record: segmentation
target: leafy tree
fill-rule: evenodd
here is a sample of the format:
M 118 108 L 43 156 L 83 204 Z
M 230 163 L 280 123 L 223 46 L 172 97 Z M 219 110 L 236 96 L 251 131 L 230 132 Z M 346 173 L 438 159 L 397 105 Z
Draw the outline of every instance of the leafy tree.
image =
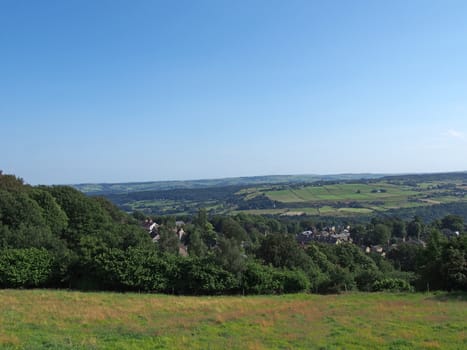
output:
M 446 241 L 444 237 L 438 229 L 432 229 L 428 238 L 427 247 L 420 253 L 417 264 L 417 272 L 420 274 L 419 289 L 438 290 L 445 289 L 445 280 L 443 277 L 441 269 L 443 245 Z
M 399 219 L 393 221 L 392 230 L 392 235 L 393 237 L 404 238 L 407 236 L 406 226 L 405 222 Z
M 369 233 L 369 240 L 371 244 L 377 245 L 381 245 L 388 244 L 391 234 L 389 227 L 383 224 L 378 224 L 374 226 L 374 227 Z
M 408 237 L 410 237 L 420 239 L 420 235 L 421 237 L 423 227 L 422 224 L 419 219 L 418 220 L 417 218 L 411 221 L 410 221 L 407 227 L 407 233 Z
M 281 273 L 281 280 L 283 287 L 282 292 L 287 293 L 294 293 L 308 291 L 310 288 L 311 284 L 306 274 L 301 270 L 283 270 Z
M 207 246 L 206 245 L 202 239 L 201 236 L 200 229 L 196 228 L 189 234 L 188 239 L 188 251 L 191 257 L 192 256 L 196 256 L 201 257 L 206 255 L 208 250 Z
M 3 224 L 13 229 L 15 229 L 21 226 L 38 227 L 45 227 L 46 223 L 42 214 L 42 210 L 35 200 L 30 198 L 26 192 L 9 192 L 4 190 L 0 190 L 0 217 Z
M 0 287 L 4 288 L 31 287 L 37 287 L 42 286 L 45 284 L 51 273 L 52 261 L 52 256 L 44 249 L 28 248 L 26 249 L 7 249 L 0 251 Z
M 42 209 L 42 215 L 44 218 L 47 225 L 55 235 L 60 236 L 63 230 L 67 228 L 68 222 L 68 217 L 56 201 L 54 197 L 48 192 L 44 189 L 40 188 L 35 188 L 30 191 L 31 198 L 35 200 Z
M 217 242 L 217 246 L 215 252 L 215 261 L 226 270 L 238 276 L 244 269 L 246 256 L 244 254 L 239 244 L 236 240 L 221 236 Z
M 270 264 L 275 267 L 292 269 L 297 268 L 306 268 L 310 262 L 310 258 L 298 245 L 293 236 L 280 234 L 270 234 L 262 241 L 257 253 L 257 258 L 262 259 L 266 264 Z
M 154 250 L 136 247 L 132 247 L 125 251 L 117 249 L 111 249 L 107 250 L 98 256 L 97 260 L 99 268 L 101 272 L 102 282 L 113 289 L 153 292 L 161 292 L 170 290 L 169 278 L 174 278 L 178 273 L 173 273 L 175 269 L 170 267 L 172 260 L 163 258 Z
M 457 215 L 446 215 L 441 221 L 442 228 L 445 228 L 454 231 L 463 232 L 464 228 L 464 222 L 463 218 Z
M 190 257 L 178 259 L 180 275 L 178 286 L 180 286 L 179 290 L 183 293 L 196 294 L 194 295 L 205 294 L 222 294 L 230 292 L 238 288 L 238 279 L 234 274 L 224 269 L 209 258 Z
M 387 257 L 393 263 L 394 267 L 403 271 L 416 271 L 417 261 L 418 257 L 422 248 L 418 245 L 406 243 L 396 245 L 398 246 L 388 252 Z
M 265 266 L 257 262 L 253 261 L 249 261 L 246 265 L 242 277 L 242 282 L 241 286 L 243 293 L 250 294 L 270 294 L 275 292 L 280 289 L 280 281 L 276 280 L 274 272 L 276 270 L 270 266 Z
M 0 171 L 0 190 L 14 192 L 21 192 L 25 190 L 24 180 L 21 178 L 9 174 L 5 174 L 4 175 L 2 171 Z
M 157 245 L 160 251 L 163 252 L 174 254 L 178 254 L 179 250 L 179 239 L 175 231 L 167 226 L 163 226 L 159 228 L 159 232 L 160 238 L 157 243 Z
M 446 281 L 446 286 L 448 290 L 462 290 L 467 291 L 467 236 L 464 235 L 449 241 L 444 247 L 441 258 L 442 261 L 441 272 Z
M 353 226 L 352 228 L 351 226 L 350 234 L 353 241 L 357 244 L 362 245 L 366 245 L 368 241 L 368 234 L 366 229 L 364 225 L 360 224 Z
M 239 243 L 246 241 L 249 238 L 244 228 L 236 221 L 230 217 L 219 217 L 216 218 L 214 227 L 216 231 L 223 234 L 230 239 L 235 239 Z

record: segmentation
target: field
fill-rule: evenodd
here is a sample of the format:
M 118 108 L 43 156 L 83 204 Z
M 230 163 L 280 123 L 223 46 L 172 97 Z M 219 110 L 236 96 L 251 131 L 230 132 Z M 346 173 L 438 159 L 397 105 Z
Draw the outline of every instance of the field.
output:
M 406 209 L 431 206 L 441 204 L 463 202 L 466 194 L 463 181 L 436 181 L 405 184 L 385 179 L 381 180 L 373 180 L 366 182 L 348 182 L 332 183 L 277 185 L 265 187 L 251 187 L 238 193 L 244 196 L 245 200 L 251 200 L 263 195 L 273 203 L 274 209 L 261 208 L 265 214 L 294 215 L 332 216 L 336 217 L 366 215 L 384 212 L 390 210 Z M 249 208 L 243 212 L 253 212 Z
M 283 296 L 231 297 L 184 297 L 142 294 L 96 293 L 36 290 L 2 290 L 0 294 L 0 349 L 463 349 L 467 348 L 467 294 L 367 294 L 361 293 L 325 296 L 300 294 Z
M 199 208 L 206 208 L 211 215 L 219 214 L 223 215 L 241 213 L 293 216 L 303 215 L 340 218 L 357 217 L 367 217 L 388 214 L 408 218 L 418 215 L 428 220 L 440 218 L 455 207 L 456 214 L 465 216 L 463 208 L 467 207 L 467 173 L 448 173 L 444 174 L 425 174 L 359 178 L 347 176 L 319 180 L 315 177 L 298 176 L 243 178 L 198 181 L 127 184 L 76 185 L 79 189 L 91 195 L 103 195 L 122 209 L 128 212 L 138 211 L 155 215 L 189 215 L 196 214 Z

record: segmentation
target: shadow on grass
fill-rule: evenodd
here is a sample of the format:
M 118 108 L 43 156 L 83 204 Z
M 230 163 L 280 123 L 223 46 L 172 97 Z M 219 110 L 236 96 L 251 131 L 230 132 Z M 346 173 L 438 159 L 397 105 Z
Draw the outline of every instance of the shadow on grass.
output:
M 441 292 L 437 293 L 428 299 L 439 301 L 467 301 L 467 292 L 461 292 L 455 291 L 457 292 Z

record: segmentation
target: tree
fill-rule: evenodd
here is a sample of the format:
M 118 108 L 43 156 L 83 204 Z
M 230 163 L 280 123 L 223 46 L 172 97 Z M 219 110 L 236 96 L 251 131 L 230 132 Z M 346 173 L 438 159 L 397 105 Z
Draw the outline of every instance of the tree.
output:
M 422 223 L 417 218 L 411 221 L 410 221 L 407 227 L 407 233 L 408 237 L 417 238 L 415 239 L 420 239 L 420 238 L 422 231 Z
M 159 228 L 159 232 L 160 238 L 157 243 L 158 247 L 161 252 L 164 252 L 172 254 L 178 254 L 179 250 L 179 239 L 176 233 L 171 229 L 165 226 L 163 226 Z
M 417 258 L 422 248 L 418 245 L 406 243 L 401 243 L 403 244 L 398 244 L 396 248 L 392 249 L 388 252 L 387 257 L 393 263 L 394 267 L 403 271 L 415 271 L 417 264 Z
M 192 256 L 196 256 L 201 257 L 207 254 L 208 249 L 206 245 L 203 241 L 201 237 L 201 233 L 199 228 L 196 228 L 189 234 L 188 239 L 188 251 L 191 257 Z
M 398 219 L 394 221 L 392 227 L 392 236 L 400 238 L 405 238 L 407 234 L 405 222 L 399 219 Z
M 245 261 L 246 257 L 243 252 L 239 244 L 236 240 L 221 236 L 217 241 L 217 244 L 215 252 L 216 262 L 226 270 L 236 275 L 240 274 L 244 269 Z
M 368 236 L 367 231 L 364 225 L 359 224 L 352 227 L 351 226 L 350 234 L 353 241 L 357 244 L 363 245 L 367 244 L 368 238 Z
M 300 247 L 295 240 L 293 236 L 282 234 L 270 234 L 262 242 L 257 252 L 257 257 L 263 260 L 266 264 L 270 264 L 275 267 L 286 268 L 290 269 L 299 268 L 306 269 L 311 262 L 310 258 Z
M 45 249 L 30 248 L 26 249 L 8 249 L 0 251 L 0 287 L 3 288 L 34 287 L 42 286 L 45 284 L 51 273 L 52 267 L 52 257 Z
M 30 191 L 30 196 L 38 203 L 42 210 L 42 214 L 44 218 L 47 225 L 55 235 L 60 236 L 63 230 L 67 228 L 68 222 L 68 217 L 51 194 L 44 189 L 40 188 L 35 188 Z
M 447 241 L 438 229 L 432 229 L 429 235 L 426 248 L 420 253 L 417 264 L 419 273 L 420 275 L 419 288 L 423 290 L 424 289 L 440 290 L 446 287 L 445 279 L 441 270 L 442 258 L 443 244 Z
M 452 231 L 454 231 L 463 232 L 464 228 L 464 222 L 463 218 L 457 215 L 446 215 L 441 221 L 441 225 L 443 229 L 448 229 Z
M 240 243 L 245 241 L 249 238 L 244 228 L 236 221 L 230 217 L 220 217 L 216 218 L 215 227 L 214 225 L 216 231 L 223 234 L 228 238 L 234 239 Z
M 389 227 L 383 224 L 378 224 L 374 226 L 374 227 L 369 233 L 369 240 L 371 244 L 376 245 L 383 245 L 388 244 L 391 234 Z
M 450 245 L 443 253 L 442 260 L 442 264 L 441 271 L 443 275 L 446 279 L 446 283 L 448 290 L 462 290 L 467 291 L 467 267 L 466 250 L 459 249 Z

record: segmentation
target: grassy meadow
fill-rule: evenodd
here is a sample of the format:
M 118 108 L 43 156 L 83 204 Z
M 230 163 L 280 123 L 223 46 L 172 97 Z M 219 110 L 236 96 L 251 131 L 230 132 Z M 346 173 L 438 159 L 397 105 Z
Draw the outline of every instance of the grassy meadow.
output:
M 175 296 L 142 294 L 92 293 L 39 290 L 0 290 L 0 349 L 463 349 L 467 348 L 467 294 L 407 294 L 361 293 L 323 296 L 303 294 L 276 296 L 179 297 Z

